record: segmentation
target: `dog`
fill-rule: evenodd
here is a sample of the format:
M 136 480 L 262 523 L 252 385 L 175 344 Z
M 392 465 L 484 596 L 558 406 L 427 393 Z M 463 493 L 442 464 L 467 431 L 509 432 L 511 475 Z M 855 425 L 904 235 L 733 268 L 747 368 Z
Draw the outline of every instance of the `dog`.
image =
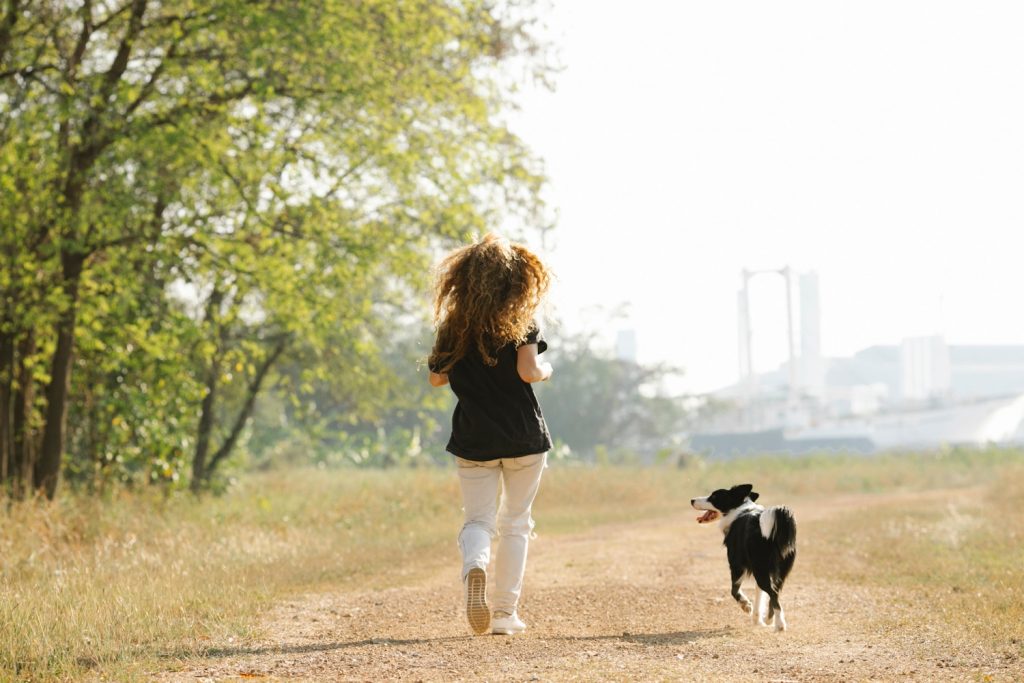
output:
M 755 503 L 759 496 L 751 484 L 741 484 L 728 489 L 719 489 L 705 497 L 691 499 L 691 507 L 706 512 L 696 519 L 700 523 L 708 523 L 718 520 L 723 533 L 732 580 L 731 594 L 745 612 L 752 614 L 754 624 L 760 625 L 774 624 L 776 632 L 786 631 L 787 626 L 783 609 L 779 601 L 779 593 L 794 564 L 796 553 L 796 522 L 790 510 L 783 506 L 765 508 Z M 747 574 L 752 574 L 756 582 L 755 595 L 753 604 L 739 587 Z M 768 620 L 766 624 L 761 615 L 762 592 L 768 595 Z

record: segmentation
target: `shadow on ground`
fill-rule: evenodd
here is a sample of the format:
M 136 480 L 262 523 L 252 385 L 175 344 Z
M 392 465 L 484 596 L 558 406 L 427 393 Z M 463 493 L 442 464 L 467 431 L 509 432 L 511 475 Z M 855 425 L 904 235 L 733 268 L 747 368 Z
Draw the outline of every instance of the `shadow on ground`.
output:
M 677 645 L 690 643 L 709 638 L 721 637 L 732 633 L 734 629 L 727 627 L 723 628 L 659 633 L 633 633 L 625 632 L 619 635 L 605 635 L 583 636 L 574 637 L 570 636 L 560 637 L 559 640 L 582 641 L 617 641 L 634 643 L 646 645 Z
M 373 646 L 409 646 L 438 644 L 447 642 L 466 641 L 474 638 L 469 635 L 461 635 L 432 638 L 412 638 L 408 639 L 386 638 L 371 638 L 351 641 L 248 647 L 213 648 L 190 654 L 201 658 L 214 659 L 243 656 L 305 654 L 317 652 L 328 652 L 353 648 Z M 592 641 L 627 642 L 651 646 L 676 645 L 685 644 L 708 638 L 722 637 L 732 632 L 731 628 L 712 629 L 658 633 L 629 633 L 587 636 L 562 636 L 554 638 L 540 638 L 546 640 L 590 642 Z M 181 657 L 183 653 L 166 653 L 164 657 Z M 508 636 L 492 636 L 503 639 Z
M 166 653 L 164 657 L 175 658 L 187 656 L 211 659 L 226 658 L 237 656 L 301 654 L 319 652 L 325 652 L 377 645 L 396 646 L 428 645 L 455 641 L 470 640 L 470 635 L 432 638 L 397 639 L 387 638 L 374 638 L 342 642 L 311 643 L 305 644 L 254 647 L 211 648 L 195 653 Z

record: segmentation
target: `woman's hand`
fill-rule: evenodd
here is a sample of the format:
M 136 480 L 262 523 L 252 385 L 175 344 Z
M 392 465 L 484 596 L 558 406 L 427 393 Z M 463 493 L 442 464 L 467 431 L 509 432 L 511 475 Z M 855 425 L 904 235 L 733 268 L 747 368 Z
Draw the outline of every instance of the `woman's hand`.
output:
M 546 381 L 550 378 L 553 373 L 553 368 L 550 362 L 545 362 L 540 365 L 543 375 L 541 381 Z

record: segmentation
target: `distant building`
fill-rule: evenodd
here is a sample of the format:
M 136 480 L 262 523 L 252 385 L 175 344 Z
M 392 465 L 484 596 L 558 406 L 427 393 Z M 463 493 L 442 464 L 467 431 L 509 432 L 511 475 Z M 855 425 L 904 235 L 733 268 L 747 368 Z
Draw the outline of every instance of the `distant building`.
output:
M 951 370 L 949 349 L 942 336 L 909 337 L 903 340 L 900 351 L 900 396 L 904 402 L 926 401 L 944 398 L 950 394 L 951 384 Z
M 800 318 L 799 329 L 800 352 L 798 362 L 798 370 L 799 384 L 801 392 L 815 397 L 822 397 L 825 389 L 825 365 L 821 353 L 821 312 L 818 275 L 815 271 L 800 274 L 798 283 L 799 295 L 799 314 Z
M 1024 391 L 1024 346 L 1012 346 L 1008 345 L 992 346 L 950 346 L 951 388 L 954 396 L 967 399 L 987 396 L 1008 395 Z
M 824 358 L 821 352 L 821 306 L 817 274 L 812 271 L 799 274 L 795 284 L 791 267 L 775 270 L 744 270 L 737 300 L 738 324 L 739 381 L 712 394 L 725 408 L 705 416 L 689 436 L 690 447 L 704 454 L 726 456 L 752 452 L 800 452 L 836 449 L 868 452 L 896 448 L 930 448 L 945 444 L 1024 443 L 1024 346 L 948 346 L 943 336 L 908 337 L 897 346 L 872 346 L 846 358 Z M 752 371 L 749 280 L 763 273 L 784 275 L 786 283 L 786 311 L 789 352 L 786 362 L 774 371 L 758 373 Z M 620 358 L 624 346 L 620 332 Z M 800 320 L 794 320 L 794 303 Z M 793 285 L 799 287 L 794 300 Z
M 946 397 L 954 401 L 970 401 L 1009 396 L 1024 393 L 1024 345 L 945 345 L 945 352 L 934 348 L 929 351 L 909 351 L 906 357 L 902 345 L 879 345 L 868 347 L 848 357 L 823 358 L 825 387 L 827 395 L 848 394 L 855 388 L 871 386 L 883 404 L 903 400 L 905 388 L 911 395 L 920 396 L 925 386 L 925 379 L 918 382 L 910 377 L 905 378 L 905 362 L 911 365 L 917 363 L 918 372 L 922 372 L 923 359 L 915 353 L 929 354 L 933 356 L 929 363 L 934 373 L 927 381 L 934 398 Z M 776 370 L 758 374 L 756 383 L 766 394 L 783 391 L 787 378 L 785 366 Z M 722 398 L 734 398 L 740 395 L 740 385 L 734 385 L 713 393 Z M 936 354 L 940 359 L 948 358 L 948 386 L 942 391 L 946 373 L 941 370 L 942 361 L 934 362 Z
M 616 359 L 631 363 L 636 363 L 638 358 L 637 337 L 635 329 L 621 329 L 617 332 L 616 343 Z
M 889 395 L 889 391 L 886 385 L 880 383 L 859 385 L 851 387 L 848 396 L 848 404 L 844 413 L 851 415 L 873 415 L 880 411 Z

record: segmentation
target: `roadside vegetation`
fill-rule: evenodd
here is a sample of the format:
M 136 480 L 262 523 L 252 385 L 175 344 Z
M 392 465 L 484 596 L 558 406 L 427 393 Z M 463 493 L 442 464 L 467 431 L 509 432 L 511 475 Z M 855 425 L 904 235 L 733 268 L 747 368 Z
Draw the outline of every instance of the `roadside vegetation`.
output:
M 247 474 L 223 496 L 200 500 L 184 492 L 166 496 L 153 489 L 118 493 L 105 498 L 67 494 L 53 503 L 32 502 L 11 506 L 0 516 L 0 677 L 8 680 L 75 678 L 90 672 L 142 678 L 168 657 L 185 657 L 220 643 L 251 636 L 260 612 L 274 600 L 304 592 L 391 586 L 437 571 L 456 557 L 454 538 L 461 523 L 455 474 L 447 468 L 348 469 L 293 469 Z M 881 587 L 920 599 L 922 614 L 960 624 L 978 642 L 1024 643 L 1024 559 L 1021 548 L 1024 520 L 1016 513 L 1024 502 L 1024 453 L 1004 450 L 952 451 L 942 453 L 749 459 L 711 463 L 690 459 L 687 467 L 597 467 L 554 461 L 546 475 L 536 510 L 539 534 L 569 534 L 594 526 L 672 515 L 690 524 L 689 497 L 725 485 L 751 480 L 767 504 L 830 500 L 851 508 L 829 522 L 806 520 L 801 525 L 801 572 L 817 566 L 848 584 Z M 951 510 L 940 496 L 927 496 L 897 508 L 872 504 L 877 494 L 977 487 L 977 506 Z

